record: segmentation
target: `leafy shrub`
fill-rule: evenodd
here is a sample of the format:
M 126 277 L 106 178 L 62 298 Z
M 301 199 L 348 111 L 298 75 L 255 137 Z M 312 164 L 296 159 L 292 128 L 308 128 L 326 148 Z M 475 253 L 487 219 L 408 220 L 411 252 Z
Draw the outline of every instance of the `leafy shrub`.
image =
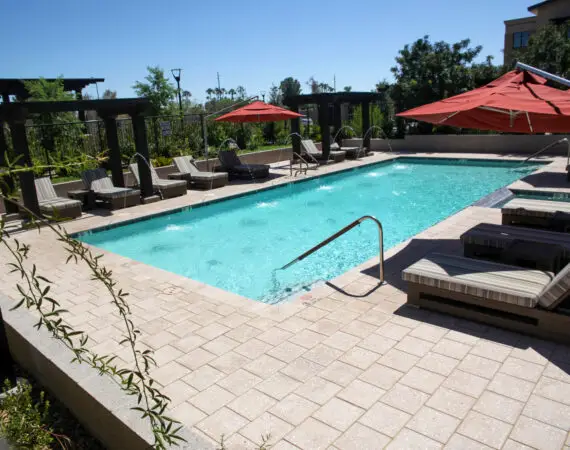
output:
M 172 164 L 172 158 L 163 156 L 159 156 L 151 159 L 151 162 L 154 167 L 158 167 L 167 166 Z
M 39 401 L 34 403 L 31 395 L 32 387 L 27 383 L 20 383 L 12 394 L 7 392 L 13 387 L 7 379 L 4 384 L 3 393 L 7 395 L 0 403 L 0 435 L 4 437 L 14 449 L 22 450 L 26 449 L 39 450 L 49 449 L 54 441 L 52 430 L 44 425 L 47 421 L 49 410 L 49 401 L 44 399 L 44 392 L 40 393 Z

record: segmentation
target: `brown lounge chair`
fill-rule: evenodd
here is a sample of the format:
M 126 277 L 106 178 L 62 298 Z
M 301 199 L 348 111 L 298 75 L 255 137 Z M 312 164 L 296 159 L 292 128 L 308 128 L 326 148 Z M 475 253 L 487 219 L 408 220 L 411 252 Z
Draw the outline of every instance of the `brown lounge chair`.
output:
M 349 147 L 345 146 L 340 146 L 337 142 L 332 143 L 330 147 L 331 151 L 344 151 L 347 159 L 356 159 L 363 156 L 367 156 L 366 149 L 358 146 L 353 146 Z
M 187 193 L 187 182 L 183 180 L 168 180 L 159 178 L 155 168 L 150 164 L 152 183 L 154 191 L 159 193 L 162 199 L 166 199 L 184 195 Z M 129 165 L 130 170 L 136 179 L 139 186 L 140 186 L 140 180 L 137 162 Z
M 218 152 L 218 158 L 221 164 L 222 171 L 227 172 L 230 178 L 251 179 L 255 179 L 268 178 L 270 166 L 262 164 L 243 164 L 234 150 L 228 150 Z
M 188 156 L 183 156 L 179 157 L 174 157 L 173 160 L 178 172 L 172 173 L 167 176 L 171 179 L 182 179 L 187 181 L 188 187 L 195 187 L 195 188 L 208 190 L 225 186 L 228 182 L 228 174 L 224 172 L 212 172 L 200 171 L 197 167 L 192 157 Z
M 551 273 L 451 255 L 432 253 L 410 266 L 402 272 L 402 279 L 408 282 L 408 303 L 429 309 L 533 335 L 566 343 L 570 343 L 570 310 L 567 305 L 570 288 L 570 265 L 566 266 L 556 277 Z
M 114 210 L 134 206 L 140 204 L 140 191 L 135 189 L 120 187 L 115 187 L 104 169 L 99 168 L 85 171 L 81 176 L 86 189 L 93 191 L 96 199 L 100 201 L 107 207 Z
M 570 202 L 516 198 L 502 205 L 502 223 L 505 225 L 517 225 L 538 227 L 565 232 L 570 228 Z
M 41 212 L 49 216 L 59 219 L 72 219 L 81 216 L 82 212 L 82 201 L 61 197 L 57 195 L 49 177 L 43 177 L 41 178 L 35 179 L 35 187 Z
M 318 149 L 313 141 L 309 139 L 304 139 L 306 140 L 301 140 L 301 145 L 303 149 L 303 152 L 301 156 L 308 155 L 314 161 L 318 161 L 325 162 L 324 155 L 322 151 Z M 337 151 L 330 149 L 328 160 L 336 163 L 344 161 L 346 157 L 346 152 L 342 151 Z

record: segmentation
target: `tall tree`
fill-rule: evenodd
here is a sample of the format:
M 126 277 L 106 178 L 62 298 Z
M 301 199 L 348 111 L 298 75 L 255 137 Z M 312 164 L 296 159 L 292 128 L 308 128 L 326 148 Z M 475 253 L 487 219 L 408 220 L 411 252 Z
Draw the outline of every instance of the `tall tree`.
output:
M 275 105 L 282 105 L 282 93 L 279 87 L 273 84 L 270 88 L 269 91 L 269 103 Z
M 279 85 L 279 89 L 281 94 L 281 101 L 286 103 L 286 99 L 293 96 L 300 95 L 302 91 L 300 82 L 296 79 L 292 77 L 287 77 L 281 81 Z
M 161 68 L 157 66 L 153 67 L 147 66 L 148 74 L 145 78 L 146 82 L 142 82 L 138 81 L 134 84 L 133 88 L 138 96 L 148 98 L 156 113 L 158 113 L 163 109 L 165 109 L 175 96 L 177 91 L 173 84 L 168 79 Z
M 346 92 L 351 92 L 352 90 L 352 86 L 344 86 L 343 91 Z
M 25 88 L 30 96 L 28 100 L 31 101 L 56 101 L 75 100 L 75 96 L 70 92 L 66 92 L 64 89 L 63 77 L 59 77 L 52 81 L 49 81 L 44 78 L 40 78 L 37 80 L 24 81 Z
M 109 89 L 106 89 L 103 94 L 102 98 L 105 99 L 116 99 L 117 97 L 117 92 Z
M 552 24 L 541 27 L 530 37 L 528 47 L 520 50 L 515 54 L 515 58 L 527 64 L 566 78 L 570 78 L 570 51 L 569 26 L 565 24 L 563 25 L 556 25 Z
M 235 89 L 232 88 L 228 90 L 228 94 L 229 94 L 232 101 L 233 101 L 236 94 L 237 93 Z

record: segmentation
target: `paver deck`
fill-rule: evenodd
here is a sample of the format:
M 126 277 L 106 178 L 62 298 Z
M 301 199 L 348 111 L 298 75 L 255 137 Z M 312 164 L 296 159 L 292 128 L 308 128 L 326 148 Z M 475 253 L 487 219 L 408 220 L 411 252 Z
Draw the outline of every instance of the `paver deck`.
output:
M 386 285 L 377 287 L 377 259 L 373 259 L 322 286 L 280 305 L 267 305 L 101 250 L 104 264 L 113 271 L 120 287 L 128 292 L 134 321 L 143 332 L 142 341 L 155 350 L 158 367 L 152 372 L 172 400 L 172 414 L 214 446 L 224 433 L 227 449 L 253 449 L 267 433 L 273 449 L 405 449 L 411 448 L 482 449 L 570 449 L 570 348 L 491 327 L 406 306 L 405 286 L 401 280 L 401 270 L 430 251 L 460 252 L 459 234 L 480 222 L 500 223 L 500 210 L 471 206 L 386 252 Z M 17 237 L 29 245 L 39 273 L 55 281 L 51 294 L 69 311 L 68 322 L 89 333 L 95 352 L 116 353 L 123 364 L 131 363 L 128 351 L 120 345 L 121 324 L 102 286 L 91 280 L 85 266 L 65 263 L 66 255 L 49 230 L 20 232 Z M 267 182 L 232 185 L 206 193 L 192 191 L 186 196 L 100 215 L 87 215 L 64 226 L 72 233 L 291 180 L 284 162 L 273 170 L 279 175 Z M 377 154 L 369 158 L 322 168 L 316 175 L 393 157 L 387 154 Z M 15 299 L 15 278 L 2 268 L 0 291 Z M 558 158 L 549 170 L 561 172 L 565 162 Z M 480 157 L 488 159 L 493 155 L 444 155 L 439 156 Z M 6 251 L 0 250 L 0 260 L 7 261 Z

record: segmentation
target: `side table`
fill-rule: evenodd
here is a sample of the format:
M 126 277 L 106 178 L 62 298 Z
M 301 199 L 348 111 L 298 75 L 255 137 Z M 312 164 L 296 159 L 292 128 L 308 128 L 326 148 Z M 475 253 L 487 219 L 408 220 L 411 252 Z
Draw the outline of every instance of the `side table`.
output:
M 72 190 L 67 192 L 68 197 L 72 199 L 78 200 L 82 202 L 84 210 L 90 210 L 95 208 L 96 204 L 95 198 L 95 194 L 93 191 L 85 189 L 79 189 L 77 190 Z
M 557 245 L 541 243 L 529 241 L 516 241 L 503 252 L 502 259 L 508 264 L 517 265 L 556 273 L 561 269 L 561 265 L 563 254 L 563 248 Z

